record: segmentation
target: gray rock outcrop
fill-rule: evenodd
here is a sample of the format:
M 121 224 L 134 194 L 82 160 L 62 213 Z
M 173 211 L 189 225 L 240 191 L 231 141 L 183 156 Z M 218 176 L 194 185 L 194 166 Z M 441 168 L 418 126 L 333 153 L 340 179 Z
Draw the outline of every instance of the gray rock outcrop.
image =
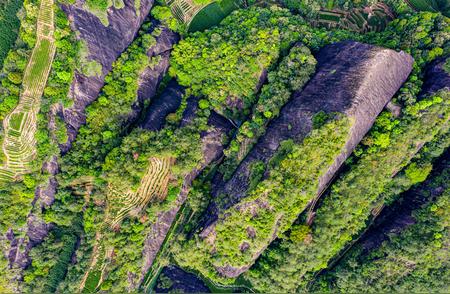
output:
M 141 127 L 145 129 L 154 131 L 159 130 L 163 127 L 166 118 L 168 114 L 173 113 L 178 109 L 181 103 L 184 92 L 184 88 L 179 85 L 175 80 L 172 80 L 159 96 L 154 99 L 146 112 L 145 117 L 141 125 Z
M 422 87 L 421 96 L 427 95 L 436 92 L 445 88 L 450 92 L 450 71 L 450 65 L 446 71 L 445 65 L 450 58 L 449 56 L 445 57 L 439 58 L 433 62 L 429 65 L 425 74 L 424 83 Z

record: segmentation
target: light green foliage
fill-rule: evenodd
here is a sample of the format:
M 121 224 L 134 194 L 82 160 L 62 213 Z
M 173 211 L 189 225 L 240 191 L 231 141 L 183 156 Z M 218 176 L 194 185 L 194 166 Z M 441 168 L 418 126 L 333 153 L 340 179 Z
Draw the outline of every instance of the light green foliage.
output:
M 175 77 L 181 85 L 190 87 L 194 95 L 200 95 L 205 96 L 217 111 L 228 115 L 241 117 L 248 113 L 249 109 L 256 99 L 256 92 L 264 71 L 274 65 L 278 58 L 281 50 L 285 50 L 295 41 L 299 31 L 303 29 L 303 22 L 300 18 L 293 16 L 287 11 L 275 7 L 270 10 L 251 9 L 235 11 L 232 16 L 225 19 L 220 26 L 204 33 L 195 33 L 178 44 L 172 52 L 170 74 Z
M 84 40 L 82 40 L 78 42 L 79 44 L 78 55 L 78 64 L 79 62 L 78 68 L 80 72 L 89 77 L 93 76 L 97 76 L 98 77 L 101 75 L 102 71 L 102 66 L 98 61 L 94 60 L 88 60 L 89 52 L 88 46 Z M 144 46 L 146 48 L 150 48 L 145 46 Z
M 151 11 L 151 15 L 156 19 L 160 21 L 160 22 L 168 27 L 172 30 L 180 33 L 186 31 L 185 26 L 181 23 L 173 16 L 169 7 L 157 5 L 157 6 L 153 7 Z
M 280 235 L 288 229 L 310 201 L 316 196 L 320 177 L 326 172 L 335 159 L 337 155 L 341 153 L 349 134 L 351 123 L 350 119 L 345 117 L 339 117 L 326 124 L 322 128 L 315 130 L 301 143 L 294 145 L 291 151 L 277 166 L 270 170 L 270 176 L 258 184 L 239 205 L 226 211 L 226 217 L 218 221 L 214 228 L 216 235 L 212 244 L 206 240 L 197 239 L 188 244 L 182 254 L 176 256 L 179 263 L 184 266 L 198 270 L 204 275 L 219 280 L 223 280 L 213 268 L 229 265 L 238 268 L 252 265 L 257 254 L 266 248 L 275 237 Z M 248 237 L 247 232 L 248 228 L 252 228 L 256 232 L 254 237 Z M 241 245 L 245 241 L 250 247 L 246 250 L 241 250 Z
M 120 9 L 124 7 L 124 3 L 123 0 L 87 0 L 84 5 L 85 10 L 86 9 L 96 16 L 97 16 L 104 26 L 108 26 L 109 24 L 108 16 L 107 12 L 108 8 L 113 7 L 117 9 Z
M 426 179 L 432 168 L 431 164 L 429 164 L 424 167 L 419 167 L 417 164 L 413 163 L 414 164 L 410 164 L 405 170 L 405 173 L 408 179 L 414 184 L 422 182 Z

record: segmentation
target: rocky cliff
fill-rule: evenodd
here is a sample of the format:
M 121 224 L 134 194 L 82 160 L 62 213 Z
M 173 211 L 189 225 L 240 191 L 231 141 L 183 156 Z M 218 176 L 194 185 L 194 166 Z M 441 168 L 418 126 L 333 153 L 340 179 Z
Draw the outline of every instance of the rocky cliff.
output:
M 165 118 L 166 118 L 168 114 L 173 113 L 177 110 L 181 103 L 184 92 L 184 88 L 178 85 L 178 83 L 174 80 L 172 80 L 159 96 L 154 99 L 148 109 L 143 122 L 141 124 L 142 128 L 154 131 L 161 129 L 165 122 Z
M 117 58 L 130 44 L 134 38 L 153 5 L 153 0 L 141 1 L 140 12 L 136 14 L 134 6 L 134 0 L 124 0 L 124 8 L 118 9 L 111 6 L 108 10 L 109 26 L 104 26 L 98 18 L 83 8 L 83 0 L 78 0 L 75 4 L 61 6 L 70 19 L 72 30 L 79 32 L 79 38 L 85 42 L 89 50 L 88 60 L 94 60 L 102 65 L 102 72 L 100 76 L 86 76 L 81 73 L 76 72 L 69 96 L 73 99 L 73 106 L 63 110 L 63 118 L 67 125 L 69 138 L 67 143 L 61 146 L 62 152 L 67 152 L 75 139 L 79 128 L 85 121 L 84 109 L 96 99 L 104 83 L 105 76 L 112 69 L 112 64 Z M 166 72 L 168 65 L 168 60 L 171 47 L 179 39 L 176 34 L 154 22 L 151 29 L 162 29 L 161 34 L 156 37 L 157 42 L 148 52 L 148 56 L 161 56 L 160 60 L 154 68 L 146 70 L 142 75 L 139 96 L 149 98 L 155 94 L 158 84 Z
M 261 162 L 267 165 L 269 161 L 275 154 L 282 141 L 290 139 L 299 144 L 313 131 L 313 116 L 322 111 L 326 113 L 341 113 L 352 120 L 352 125 L 346 142 L 332 164 L 326 168 L 326 172 L 320 175 L 316 195 L 320 195 L 343 163 L 373 124 L 374 120 L 407 78 L 412 68 L 413 58 L 407 54 L 356 42 L 342 42 L 324 47 L 316 56 L 318 63 L 317 72 L 304 89 L 295 93 L 291 99 L 282 109 L 279 117 L 272 121 L 267 128 L 266 133 L 258 142 L 227 182 L 219 182 L 213 189 L 213 196 L 217 199 L 210 207 L 210 218 L 207 226 L 200 235 L 204 239 L 215 235 L 215 226 L 220 225 L 222 230 L 228 226 L 227 215 L 240 207 L 241 201 L 245 201 L 250 184 L 252 163 Z M 236 277 L 249 268 L 251 263 L 244 264 L 231 259 L 227 259 L 224 266 L 215 266 L 216 270 L 225 277 Z M 277 234 L 270 233 L 264 242 L 260 242 L 248 251 L 255 252 L 253 262 L 280 231 L 280 218 L 269 231 Z M 223 242 L 215 238 L 215 244 Z M 219 214 L 224 216 L 218 220 Z M 243 226 L 248 225 L 244 222 Z

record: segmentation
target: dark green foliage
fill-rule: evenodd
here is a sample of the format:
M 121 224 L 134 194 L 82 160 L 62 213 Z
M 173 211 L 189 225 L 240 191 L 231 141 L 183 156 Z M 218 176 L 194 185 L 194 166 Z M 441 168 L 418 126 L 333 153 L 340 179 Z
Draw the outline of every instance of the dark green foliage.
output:
M 55 292 L 59 284 L 65 277 L 67 268 L 71 260 L 73 252 L 77 243 L 78 237 L 82 228 L 80 223 L 75 223 L 69 228 L 62 229 L 58 228 L 47 237 L 45 243 L 40 246 L 38 250 L 34 250 L 32 256 L 33 262 L 31 268 L 28 269 L 28 273 L 25 277 L 26 286 L 26 290 L 30 292 L 47 292 L 45 293 Z M 38 277 L 42 281 L 44 281 L 44 284 L 39 284 L 32 281 Z M 28 286 L 32 284 L 32 288 Z
M 443 14 L 448 17 L 450 17 L 450 2 L 447 0 L 411 0 L 407 2 L 416 10 L 421 11 L 441 12 Z
M 416 293 L 423 292 L 446 292 L 449 283 L 448 252 L 447 245 L 450 239 L 449 232 L 449 225 L 450 217 L 448 208 L 450 204 L 450 171 L 448 167 L 439 174 L 435 176 L 418 190 L 417 193 L 428 200 L 428 204 L 413 212 L 416 223 L 398 233 L 392 234 L 381 246 L 369 252 L 364 252 L 360 246 L 355 246 L 335 268 L 321 277 L 315 285 L 314 290 L 322 292 L 337 292 L 354 293 L 362 291 L 371 293 L 390 292 Z
M 319 128 L 325 124 L 330 117 L 331 116 L 323 111 L 320 111 L 313 116 L 312 120 L 314 129 Z
M 6 57 L 6 55 L 16 39 L 19 31 L 20 22 L 17 16 L 17 14 L 23 3 L 23 0 L 7 0 L 0 2 L 0 67 L 2 67 L 4 58 Z

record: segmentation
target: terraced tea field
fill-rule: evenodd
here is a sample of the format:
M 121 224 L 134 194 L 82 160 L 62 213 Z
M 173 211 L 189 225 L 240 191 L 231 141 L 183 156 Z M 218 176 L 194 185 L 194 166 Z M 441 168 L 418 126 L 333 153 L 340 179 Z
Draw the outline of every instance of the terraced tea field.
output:
M 378 3 L 371 6 L 363 8 L 358 8 L 347 11 L 337 9 L 331 10 L 321 10 L 316 21 L 314 21 L 314 25 L 324 26 L 328 28 L 339 28 L 364 33 L 371 31 L 380 31 L 384 29 L 389 22 L 395 18 L 395 17 L 388 6 L 382 3 Z
M 225 17 L 240 6 L 240 0 L 224 0 L 214 1 L 204 4 L 199 4 L 192 0 L 167 0 L 167 5 L 170 6 L 173 14 L 178 20 L 186 25 L 191 32 L 205 29 L 218 24 Z
M 53 59 L 56 49 L 53 37 L 54 29 L 54 23 L 53 0 L 42 0 L 40 6 L 37 24 L 37 40 L 24 74 L 21 93 L 19 102 L 16 108 L 8 115 L 4 118 L 3 125 L 5 135 L 2 147 L 2 150 L 6 158 L 5 163 L 0 169 L 0 182 L 7 182 L 15 180 L 20 176 L 30 171 L 31 165 L 36 153 L 36 140 L 35 136 L 37 129 L 37 117 L 40 107 L 40 100 L 44 90 L 51 67 Z
M 93 250 L 89 267 L 86 271 L 79 287 L 80 291 L 84 293 L 90 293 L 95 292 L 102 283 L 105 276 L 107 266 L 111 261 L 114 250 L 114 248 L 105 246 L 102 236 L 104 231 L 110 229 L 119 229 L 121 223 L 126 216 L 136 216 L 153 200 L 164 200 L 167 194 L 171 168 L 175 162 L 175 158 L 169 157 L 159 158 L 153 157 L 149 159 L 149 165 L 136 192 L 132 191 L 127 187 L 118 187 L 116 183 L 109 183 L 107 194 L 108 208 L 106 213 L 105 220 L 97 231 Z
M 128 215 L 133 216 L 137 216 L 148 204 L 152 199 L 160 200 L 164 200 L 167 194 L 169 180 L 170 178 L 170 169 L 175 161 L 172 157 L 158 158 L 152 157 L 149 161 L 149 166 L 145 174 L 141 180 L 139 187 L 136 192 L 132 191 L 127 187 L 119 188 L 110 183 L 108 189 L 108 204 L 110 208 L 108 212 L 107 223 L 111 228 L 118 228 L 122 220 Z

